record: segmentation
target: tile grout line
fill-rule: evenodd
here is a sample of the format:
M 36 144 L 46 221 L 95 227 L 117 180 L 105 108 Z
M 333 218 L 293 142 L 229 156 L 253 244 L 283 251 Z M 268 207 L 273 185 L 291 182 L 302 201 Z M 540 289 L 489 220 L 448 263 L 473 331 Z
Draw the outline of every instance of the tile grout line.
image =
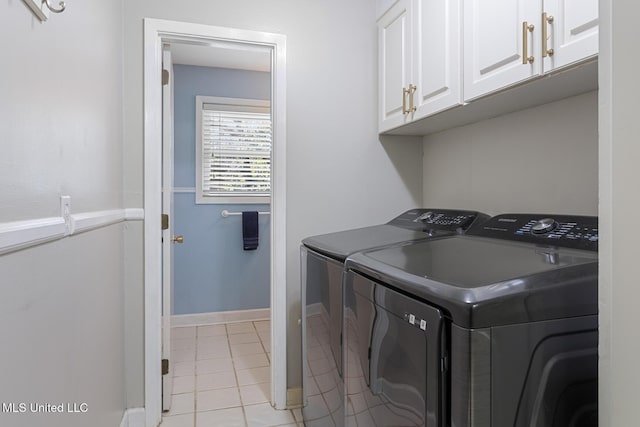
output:
M 198 357 L 199 340 L 206 337 L 202 336 L 201 325 L 194 326 L 195 331 L 195 343 L 193 347 L 194 351 L 192 359 L 194 366 L 193 377 L 194 375 L 193 388 L 194 399 L 193 406 L 193 417 L 192 422 L 193 427 L 197 427 L 198 403 L 198 386 L 199 382 Z M 228 346 L 231 357 L 234 378 L 236 382 L 237 390 L 240 400 L 240 406 L 243 416 L 243 420 L 245 427 L 249 426 L 246 408 L 249 404 L 245 404 L 244 400 L 240 391 L 240 385 L 238 375 L 238 368 L 237 361 L 231 350 L 231 342 L 227 324 L 223 324 L 225 331 L 226 342 Z M 263 340 L 259 333 L 255 321 L 250 321 L 253 332 L 257 335 L 264 355 L 268 363 L 267 366 L 270 367 L 271 363 L 265 348 Z M 292 410 L 288 409 L 287 411 L 293 420 L 294 426 L 299 426 L 298 420 Z M 270 396 L 265 404 L 271 405 Z M 282 426 L 290 424 L 273 424 L 273 426 Z M 258 386 L 262 383 L 255 383 Z M 221 408 L 217 410 L 222 410 L 226 408 Z M 245 369 L 255 369 L 249 368 L 245 367 Z M 254 403 L 255 406 L 260 403 Z
M 249 425 L 248 420 L 246 413 L 244 402 L 242 398 L 242 394 L 240 392 L 240 385 L 238 380 L 237 378 L 238 384 L 239 392 L 241 396 L 241 400 L 243 404 L 242 407 L 245 418 L 246 426 L 248 426 Z M 252 327 L 258 337 L 258 341 L 260 342 L 262 348 L 262 344 L 259 337 L 257 329 L 254 322 L 252 320 L 251 325 Z M 236 377 L 237 375 L 237 371 L 235 365 L 235 361 L 234 363 L 234 372 L 236 372 Z M 263 349 L 264 351 L 264 346 Z
M 258 335 L 258 340 L 262 348 L 269 363 L 269 366 L 271 366 L 271 359 L 269 356 L 269 352 L 267 352 L 262 339 L 255 324 L 255 322 L 252 322 L 252 324 L 256 332 L 257 337 Z
M 263 342 L 262 338 L 259 333 L 254 321 L 252 323 L 261 346 L 263 349 L 265 356 L 269 362 L 269 366 L 270 368 L 271 364 L 270 358 L 266 349 Z M 287 410 L 286 410 L 291 416 L 294 421 L 294 423 L 297 427 L 298 424 L 297 420 L 293 412 L 293 410 L 289 409 Z M 269 396 L 269 399 L 268 404 L 271 405 L 271 399 Z M 290 424 L 288 423 L 286 424 L 281 424 L 279 425 L 285 426 Z M 271 380 L 270 378 L 270 382 L 271 384 Z
M 242 411 L 244 423 L 245 427 L 249 426 L 248 425 L 248 419 L 246 414 L 245 407 L 240 389 L 240 385 L 237 373 L 235 357 L 234 356 L 231 344 L 230 336 L 227 330 L 227 343 L 229 347 L 229 351 L 231 356 L 233 371 L 236 382 L 239 397 L 240 401 L 240 406 Z M 225 323 L 225 331 L 227 329 Z

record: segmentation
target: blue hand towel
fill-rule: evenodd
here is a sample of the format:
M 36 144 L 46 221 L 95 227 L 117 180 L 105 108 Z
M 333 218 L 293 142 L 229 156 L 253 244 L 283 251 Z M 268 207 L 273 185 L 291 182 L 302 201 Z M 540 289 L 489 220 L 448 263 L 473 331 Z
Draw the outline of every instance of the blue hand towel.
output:
M 243 211 L 242 214 L 243 247 L 244 250 L 254 250 L 258 248 L 259 235 L 258 234 L 258 211 Z

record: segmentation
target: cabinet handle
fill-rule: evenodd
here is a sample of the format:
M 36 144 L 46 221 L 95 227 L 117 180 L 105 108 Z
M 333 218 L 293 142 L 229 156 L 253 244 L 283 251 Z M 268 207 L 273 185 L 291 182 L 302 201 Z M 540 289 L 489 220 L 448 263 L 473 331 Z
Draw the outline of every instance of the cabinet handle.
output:
M 523 44 L 522 49 L 523 53 L 522 60 L 524 65 L 534 63 L 534 56 L 528 56 L 528 32 L 533 32 L 534 28 L 533 24 L 529 25 L 525 20 L 522 26 Z
M 410 84 L 409 87 L 408 94 L 409 92 L 409 111 L 407 112 L 415 112 L 417 108 L 414 104 L 414 94 L 417 88 L 415 85 Z
M 552 23 L 554 19 L 553 15 L 548 17 L 546 11 L 542 16 L 542 40 L 543 44 L 542 51 L 542 56 L 545 57 L 554 55 L 554 48 L 548 49 L 548 25 Z
M 403 115 L 408 114 L 410 111 L 406 109 L 406 96 L 409 92 L 409 90 L 403 87 L 402 89 L 403 93 L 402 98 L 402 111 Z

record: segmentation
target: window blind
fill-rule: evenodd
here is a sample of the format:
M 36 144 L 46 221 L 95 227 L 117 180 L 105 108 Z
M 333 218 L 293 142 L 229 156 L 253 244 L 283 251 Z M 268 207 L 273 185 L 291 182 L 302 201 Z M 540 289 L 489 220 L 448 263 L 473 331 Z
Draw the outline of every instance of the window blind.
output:
M 245 196 L 249 195 L 266 196 L 270 195 L 270 175 L 272 136 L 271 118 L 268 108 L 229 106 L 213 104 L 203 104 L 202 116 L 202 195 L 207 196 Z

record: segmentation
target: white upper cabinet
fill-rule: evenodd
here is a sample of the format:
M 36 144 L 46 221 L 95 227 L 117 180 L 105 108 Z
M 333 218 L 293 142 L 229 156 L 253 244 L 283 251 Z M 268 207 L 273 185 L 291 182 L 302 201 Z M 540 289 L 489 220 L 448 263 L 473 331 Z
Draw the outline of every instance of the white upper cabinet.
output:
M 587 60 L 598 55 L 598 0 L 376 0 L 379 50 L 379 93 L 378 124 L 380 133 L 393 134 L 420 135 L 538 105 L 597 89 L 597 63 Z M 571 68 L 569 73 L 553 73 L 562 68 Z
M 464 0 L 464 99 L 469 100 L 540 74 L 541 70 L 541 59 L 535 57 L 535 52 L 540 52 L 541 38 L 535 36 L 539 31 L 541 11 L 541 0 Z
M 598 51 L 598 0 L 464 0 L 464 100 L 468 101 L 489 93 L 506 88 L 530 78 L 597 55 Z
M 413 42 L 412 65 L 412 83 L 415 87 L 412 106 L 417 107 L 412 117 L 415 119 L 424 117 L 451 107 L 461 103 L 461 61 L 460 2 L 456 0 L 418 0 L 413 2 L 412 15 L 412 38 Z
M 545 71 L 560 68 L 593 56 L 598 54 L 599 45 L 598 24 L 598 0 L 555 0 L 544 2 L 543 25 L 546 25 L 546 40 L 547 56 L 543 54 Z
M 379 61 L 379 131 L 390 129 L 404 124 L 408 118 L 406 112 L 407 97 L 405 88 L 409 88 L 411 62 L 410 57 L 411 41 L 410 28 L 411 24 L 409 14 L 410 0 L 400 0 L 389 10 L 383 16 L 378 23 Z
M 383 132 L 457 105 L 461 103 L 461 89 L 460 0 L 399 0 L 384 14 L 378 22 L 379 56 L 379 131 Z

